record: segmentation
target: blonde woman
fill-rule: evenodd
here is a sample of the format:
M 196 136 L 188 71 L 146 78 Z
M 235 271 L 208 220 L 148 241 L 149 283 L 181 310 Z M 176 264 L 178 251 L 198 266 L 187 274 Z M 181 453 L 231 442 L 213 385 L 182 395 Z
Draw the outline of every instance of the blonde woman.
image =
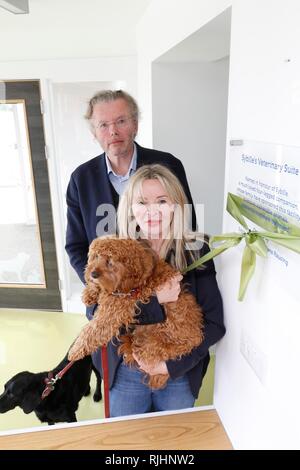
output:
M 180 284 L 182 280 L 189 285 L 190 291 L 194 294 L 204 313 L 205 327 L 204 332 L 205 338 L 200 346 L 179 360 L 173 360 L 158 363 L 154 368 L 145 363 L 139 362 L 137 368 L 128 367 L 122 362 L 122 358 L 118 359 L 110 391 L 110 412 L 112 417 L 140 413 L 178 409 L 192 407 L 198 395 L 209 361 L 209 347 L 218 341 L 224 334 L 222 299 L 216 282 L 214 264 L 211 260 L 204 268 L 194 270 L 184 275 L 176 275 L 171 284 L 162 285 L 152 296 L 150 304 L 144 309 L 140 323 L 157 323 L 165 320 L 163 303 L 176 301 L 180 291 Z M 170 170 L 160 164 L 144 165 L 132 176 L 120 201 L 118 212 L 118 226 L 119 236 L 125 238 L 146 238 L 158 255 L 181 271 L 191 262 L 209 251 L 207 244 L 202 242 L 197 235 L 189 231 L 187 217 L 188 213 L 186 196 L 178 179 Z M 143 383 L 143 370 L 149 374 L 170 374 L 166 388 L 159 390 L 152 390 Z M 111 352 L 111 361 L 115 352 Z

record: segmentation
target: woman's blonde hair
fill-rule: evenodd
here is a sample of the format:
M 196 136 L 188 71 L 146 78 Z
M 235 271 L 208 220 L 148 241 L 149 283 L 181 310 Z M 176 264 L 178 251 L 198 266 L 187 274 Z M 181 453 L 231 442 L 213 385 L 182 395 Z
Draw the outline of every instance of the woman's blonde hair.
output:
M 162 245 L 160 252 L 160 257 L 164 259 L 169 255 L 171 264 L 179 270 L 183 270 L 187 265 L 186 249 L 188 252 L 189 263 L 194 261 L 198 254 L 204 240 L 203 236 L 196 232 L 192 232 L 189 223 L 191 219 L 191 208 L 188 203 L 185 193 L 179 180 L 169 169 L 162 165 L 158 164 L 152 164 L 150 165 L 145 165 L 138 169 L 134 175 L 130 177 L 128 184 L 123 194 L 120 199 L 117 215 L 118 233 L 120 238 L 140 238 L 139 228 L 134 216 L 132 208 L 134 203 L 134 199 L 137 195 L 142 197 L 142 185 L 145 180 L 158 180 L 164 188 L 171 201 L 174 205 L 174 213 L 170 225 L 170 236 Z

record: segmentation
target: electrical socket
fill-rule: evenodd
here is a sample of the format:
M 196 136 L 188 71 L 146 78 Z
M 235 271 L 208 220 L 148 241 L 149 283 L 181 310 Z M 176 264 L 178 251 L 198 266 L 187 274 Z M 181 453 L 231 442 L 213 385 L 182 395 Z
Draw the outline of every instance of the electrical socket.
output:
M 258 347 L 255 343 L 252 338 L 243 331 L 241 335 L 240 347 L 240 351 L 243 356 L 250 366 L 260 381 L 264 385 L 266 385 L 268 369 L 268 360 L 266 355 Z

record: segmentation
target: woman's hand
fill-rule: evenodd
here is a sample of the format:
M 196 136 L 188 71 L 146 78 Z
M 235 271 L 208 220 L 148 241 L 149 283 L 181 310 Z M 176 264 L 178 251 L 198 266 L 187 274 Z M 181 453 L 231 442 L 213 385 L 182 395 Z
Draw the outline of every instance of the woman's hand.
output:
M 160 287 L 155 291 L 158 301 L 161 304 L 171 302 L 175 302 L 178 298 L 180 291 L 180 281 L 181 281 L 183 277 L 181 274 L 177 274 L 169 281 L 168 281 Z
M 159 362 L 153 366 L 150 366 L 149 364 L 138 359 L 136 355 L 133 352 L 133 356 L 139 367 L 139 368 L 145 372 L 150 375 L 155 375 L 160 374 L 164 375 L 168 374 L 168 370 L 166 364 L 167 363 L 163 361 Z

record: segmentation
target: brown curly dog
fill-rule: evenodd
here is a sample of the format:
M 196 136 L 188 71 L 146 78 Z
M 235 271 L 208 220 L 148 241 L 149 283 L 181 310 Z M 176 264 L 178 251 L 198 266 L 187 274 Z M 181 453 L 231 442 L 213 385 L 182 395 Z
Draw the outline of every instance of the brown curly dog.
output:
M 139 310 L 137 302 L 147 303 L 157 288 L 172 278 L 177 272 L 174 268 L 159 258 L 146 241 L 138 241 L 130 239 L 118 239 L 114 237 L 96 238 L 91 244 L 85 274 L 86 286 L 82 298 L 86 305 L 98 304 L 94 317 L 82 330 L 69 352 L 68 360 L 77 360 L 92 353 L 98 348 L 106 344 L 114 337 L 118 337 L 121 342 L 118 352 L 124 356 L 124 361 L 130 365 L 136 365 L 133 354 L 140 360 L 148 363 L 153 366 L 160 361 L 166 361 L 170 359 L 178 359 L 183 355 L 188 354 L 203 341 L 203 323 L 202 312 L 193 295 L 182 289 L 177 301 L 164 304 L 166 320 L 161 323 L 150 325 L 137 325 Z M 147 384 L 154 389 L 165 387 L 169 374 L 147 375 Z M 125 327 L 127 333 L 120 336 L 120 327 Z

